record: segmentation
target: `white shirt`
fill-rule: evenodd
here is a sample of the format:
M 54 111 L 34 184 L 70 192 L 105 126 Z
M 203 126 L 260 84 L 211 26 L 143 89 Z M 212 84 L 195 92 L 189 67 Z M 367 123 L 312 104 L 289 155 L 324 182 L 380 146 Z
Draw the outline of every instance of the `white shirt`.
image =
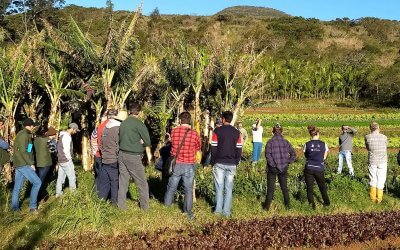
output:
M 262 140 L 263 128 L 262 126 L 259 126 L 258 130 L 254 130 L 256 129 L 256 124 L 253 124 L 252 128 L 253 128 L 252 130 L 253 142 L 261 142 L 262 144 Z

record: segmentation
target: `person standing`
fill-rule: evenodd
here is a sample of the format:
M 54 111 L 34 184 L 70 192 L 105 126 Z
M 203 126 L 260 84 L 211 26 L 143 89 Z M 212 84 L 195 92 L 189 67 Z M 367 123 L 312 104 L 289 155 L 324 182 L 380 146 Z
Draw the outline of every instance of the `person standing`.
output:
M 261 119 L 257 119 L 255 124 L 252 125 L 253 146 L 252 161 L 252 165 L 255 165 L 259 160 L 261 155 L 262 149 L 263 143 L 262 145 L 262 140 L 263 128 L 261 125 L 262 120 Z
M 4 121 L 1 117 L 0 120 L 0 178 L 3 171 L 3 168 L 6 163 L 10 162 L 10 151 L 9 153 L 10 146 L 6 139 L 3 139 Z
M 383 190 L 385 185 L 387 173 L 387 137 L 380 133 L 380 128 L 378 123 L 374 122 L 369 126 L 371 133 L 365 136 L 365 144 L 368 151 L 368 164 L 370 183 L 370 198 L 373 203 L 381 203 L 383 196 Z
M 94 156 L 95 161 L 94 163 L 95 185 L 95 189 L 98 193 L 99 181 L 99 177 L 101 173 L 101 167 L 102 163 L 101 156 L 101 149 L 100 151 L 101 146 L 102 134 L 104 129 L 109 121 L 111 116 L 115 116 L 118 114 L 117 110 L 113 109 L 109 109 L 111 110 L 107 110 L 106 114 L 102 118 L 100 125 L 92 132 L 91 137 L 91 146 L 94 153 L 95 158 Z
M 280 184 L 284 199 L 284 202 L 286 209 L 290 209 L 290 201 L 289 194 L 287 186 L 287 182 L 288 168 L 290 163 L 294 162 L 296 158 L 296 154 L 294 150 L 292 145 L 282 136 L 283 129 L 280 124 L 276 124 L 273 128 L 272 132 L 273 136 L 267 143 L 265 149 L 265 154 L 267 161 L 267 193 L 265 205 L 265 210 L 269 210 L 271 204 L 275 189 L 276 178 L 278 175 L 279 184 Z
M 170 206 L 173 202 L 178 185 L 181 179 L 183 180 L 184 192 L 184 212 L 188 215 L 189 219 L 193 219 L 194 215 L 192 211 L 193 205 L 193 193 L 196 157 L 196 153 L 201 150 L 201 140 L 199 135 L 196 131 L 192 130 L 190 124 L 191 120 L 191 116 L 189 112 L 183 112 L 179 115 L 180 125 L 171 131 L 171 155 L 176 156 L 176 164 L 172 174 L 169 178 L 167 188 L 165 195 L 165 205 Z M 181 144 L 182 145 L 178 154 L 176 153 Z
M 236 173 L 236 168 L 240 161 L 242 152 L 242 144 L 240 132 L 230 124 L 234 114 L 230 111 L 226 111 L 222 113 L 222 118 L 223 126 L 215 129 L 212 138 L 211 151 L 212 149 L 211 160 L 213 167 L 214 180 L 216 195 L 216 202 L 215 213 L 224 215 L 229 218 L 231 214 L 232 198 L 232 193 L 234 182 L 234 177 Z
M 241 135 L 242 139 L 242 142 L 244 146 L 248 138 L 248 134 L 246 130 L 243 126 L 242 122 L 240 121 L 238 122 L 237 123 L 237 128 L 239 131 Z
M 128 116 L 126 111 L 120 111 L 117 116 L 112 116 L 102 133 L 101 153 L 102 157 L 102 162 L 100 174 L 99 179 L 99 187 L 98 185 L 99 198 L 103 199 L 107 199 L 110 194 L 112 204 L 117 205 L 118 193 L 118 182 L 119 178 L 118 171 L 118 164 L 119 142 L 119 131 L 121 122 L 125 120 Z
M 57 146 L 58 168 L 58 176 L 56 186 L 56 197 L 60 197 L 63 193 L 62 186 L 67 176 L 70 190 L 73 191 L 76 189 L 76 178 L 74 166 L 72 159 L 73 153 L 73 148 L 72 135 L 73 135 L 80 131 L 78 125 L 75 123 L 71 123 L 66 131 L 60 131 L 59 138 Z
M 24 129 L 23 129 L 17 133 L 14 143 L 14 151 L 13 164 L 15 168 L 15 179 L 14 186 L 12 194 L 12 211 L 20 211 L 19 202 L 19 195 L 26 178 L 32 185 L 30 196 L 30 203 L 29 207 L 31 212 L 37 212 L 37 197 L 42 183 L 40 179 L 37 175 L 35 171 L 33 146 L 32 139 L 32 133 L 35 128 L 36 124 L 32 119 L 26 118 L 23 122 Z
M 38 133 L 36 138 L 34 140 L 33 144 L 34 144 L 36 164 L 36 172 L 42 183 L 41 188 L 39 192 L 39 200 L 44 199 L 45 197 L 45 182 L 49 171 L 53 165 L 51 150 L 49 147 L 50 136 L 55 136 L 57 132 L 53 127 L 47 128 L 41 128 Z
M 130 176 L 134 179 L 139 191 L 139 202 L 142 210 L 147 210 L 149 207 L 149 191 L 148 184 L 145 173 L 145 169 L 142 163 L 142 156 L 145 149 L 149 163 L 152 159 L 151 150 L 151 142 L 148 130 L 144 123 L 138 119 L 141 108 L 139 104 L 133 104 L 129 109 L 129 117 L 121 123 L 119 134 L 119 149 L 120 149 L 118 157 L 119 173 L 118 207 L 123 210 L 126 210 L 126 197 L 128 190 Z
M 314 186 L 314 180 L 316 181 L 322 196 L 323 201 L 325 206 L 330 206 L 330 201 L 328 196 L 324 173 L 325 169 L 325 162 L 329 150 L 327 144 L 319 139 L 319 129 L 316 127 L 311 125 L 307 128 L 312 139 L 305 144 L 303 149 L 306 160 L 304 174 L 306 184 L 307 192 L 307 200 L 314 210 L 316 207 L 314 200 L 313 192 Z
M 341 174 L 343 166 L 343 162 L 346 158 L 346 162 L 349 169 L 349 173 L 351 177 L 354 177 L 354 171 L 352 165 L 352 156 L 353 138 L 356 134 L 357 130 L 351 127 L 344 125 L 341 127 L 342 131 L 341 135 L 339 137 L 339 159 L 338 174 Z

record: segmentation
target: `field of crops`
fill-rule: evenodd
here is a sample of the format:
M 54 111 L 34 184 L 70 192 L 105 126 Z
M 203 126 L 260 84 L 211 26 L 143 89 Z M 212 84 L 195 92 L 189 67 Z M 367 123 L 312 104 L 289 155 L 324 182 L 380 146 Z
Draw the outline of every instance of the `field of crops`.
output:
M 280 123 L 284 128 L 284 136 L 292 143 L 294 147 L 300 148 L 310 139 L 306 127 L 311 124 L 316 125 L 320 130 L 321 140 L 325 141 L 331 149 L 339 146 L 338 137 L 341 132 L 341 125 L 347 125 L 352 126 L 358 130 L 357 136 L 354 139 L 354 146 L 357 148 L 365 148 L 364 136 L 369 133 L 369 124 L 372 122 L 378 122 L 381 127 L 381 132 L 387 136 L 389 140 L 389 148 L 400 148 L 400 112 L 397 110 L 367 110 L 363 113 L 362 110 L 347 109 L 341 108 L 340 112 L 336 112 L 332 109 L 297 109 L 295 113 L 289 113 L 289 110 L 280 108 L 259 109 L 257 113 L 250 112 L 242 117 L 245 127 L 251 136 L 251 126 L 256 119 L 262 119 L 263 122 L 265 143 L 272 134 L 272 126 L 276 123 Z M 249 140 L 246 148 L 251 149 L 251 140 Z M 335 113 L 326 113 L 329 111 Z
M 263 118 L 264 134 L 264 144 L 271 135 L 269 128 L 277 121 L 284 125 L 284 134 L 297 148 L 298 160 L 289 167 L 288 184 L 291 202 L 291 210 L 284 209 L 282 192 L 277 188 L 272 205 L 268 212 L 262 209 L 266 193 L 265 158 L 252 168 L 250 161 L 243 160 L 238 168 L 234 186 L 232 216 L 229 220 L 212 214 L 215 195 L 212 168 L 199 166 L 196 170 L 196 191 L 197 201 L 194 207 L 196 217 L 194 221 L 188 221 L 185 215 L 181 213 L 183 191 L 176 196 L 176 204 L 171 207 L 164 207 L 163 200 L 165 189 L 159 173 L 150 165 L 146 170 L 151 194 L 150 211 L 142 212 L 137 205 L 139 195 L 133 182 L 129 188 L 128 210 L 124 212 L 104 201 L 98 199 L 93 189 L 93 174 L 86 172 L 77 164 L 78 192 L 68 193 L 59 200 L 51 196 L 49 200 L 41 204 L 38 215 L 26 212 L 29 202 L 27 190 L 22 206 L 24 212 L 15 214 L 9 211 L 11 187 L 2 182 L 0 189 L 0 231 L 4 232 L 0 244 L 0 248 L 31 248 L 35 245 L 45 249 L 60 248 L 132 248 L 138 249 L 153 248 L 173 249 L 184 248 L 258 248 L 317 247 L 340 246 L 378 239 L 378 243 L 390 237 L 396 241 L 400 236 L 400 169 L 395 158 L 399 146 L 400 116 L 395 109 L 375 114 L 373 110 L 363 113 L 341 108 L 340 115 L 326 113 L 320 109 L 320 114 L 291 114 L 284 110 L 274 109 L 274 115 L 270 108 L 266 114 L 262 109 L 258 114 L 247 114 L 242 119 L 251 136 L 251 123 L 257 118 Z M 309 139 L 306 128 L 307 124 L 315 124 L 320 127 L 322 140 L 326 141 L 331 149 L 326 164 L 326 177 L 331 206 L 323 207 L 319 192 L 315 189 L 317 207 L 314 211 L 307 202 L 304 180 L 302 174 L 305 159 L 299 148 Z M 389 155 L 388 174 L 383 202 L 379 205 L 370 203 L 368 192 L 368 176 L 367 153 L 364 147 L 363 136 L 368 133 L 368 126 L 371 121 L 378 121 L 382 126 L 382 132 L 389 137 Z M 342 175 L 337 175 L 337 139 L 342 124 L 348 124 L 358 129 L 353 157 L 353 165 L 355 169 L 355 179 L 349 179 L 346 166 Z M 55 192 L 55 173 L 53 179 L 47 189 L 51 195 Z M 251 139 L 245 146 L 245 157 L 249 158 L 251 151 Z

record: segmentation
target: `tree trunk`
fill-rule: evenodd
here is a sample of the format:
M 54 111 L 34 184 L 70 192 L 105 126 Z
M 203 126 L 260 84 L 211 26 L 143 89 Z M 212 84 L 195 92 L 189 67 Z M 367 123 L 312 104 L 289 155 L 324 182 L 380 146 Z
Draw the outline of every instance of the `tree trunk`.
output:
M 61 115 L 58 113 L 60 112 L 59 107 L 59 98 L 56 98 L 51 104 L 51 106 L 49 118 L 49 126 L 53 126 L 58 132 L 60 128 L 60 123 Z
M 82 166 L 85 171 L 91 171 L 92 169 L 93 164 L 91 164 L 91 159 L 89 151 L 89 135 L 87 126 L 86 115 L 84 114 L 82 114 L 81 121 L 81 126 L 83 134 L 82 139 Z

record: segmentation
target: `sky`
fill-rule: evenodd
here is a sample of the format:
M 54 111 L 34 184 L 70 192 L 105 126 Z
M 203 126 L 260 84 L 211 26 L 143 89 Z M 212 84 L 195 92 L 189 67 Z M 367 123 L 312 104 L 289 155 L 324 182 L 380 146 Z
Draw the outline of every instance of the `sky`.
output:
M 223 9 L 228 7 L 241 5 L 258 6 L 273 8 L 287 13 L 293 16 L 301 16 L 305 18 L 315 18 L 326 21 L 347 17 L 351 19 L 356 19 L 364 17 L 375 17 L 383 19 L 400 20 L 400 0 L 143 0 L 143 14 L 149 15 L 157 6 L 161 14 L 178 14 L 201 15 L 212 15 Z M 115 10 L 135 10 L 142 0 L 113 0 Z M 66 5 L 73 4 L 88 7 L 104 7 L 106 0 L 66 0 Z

